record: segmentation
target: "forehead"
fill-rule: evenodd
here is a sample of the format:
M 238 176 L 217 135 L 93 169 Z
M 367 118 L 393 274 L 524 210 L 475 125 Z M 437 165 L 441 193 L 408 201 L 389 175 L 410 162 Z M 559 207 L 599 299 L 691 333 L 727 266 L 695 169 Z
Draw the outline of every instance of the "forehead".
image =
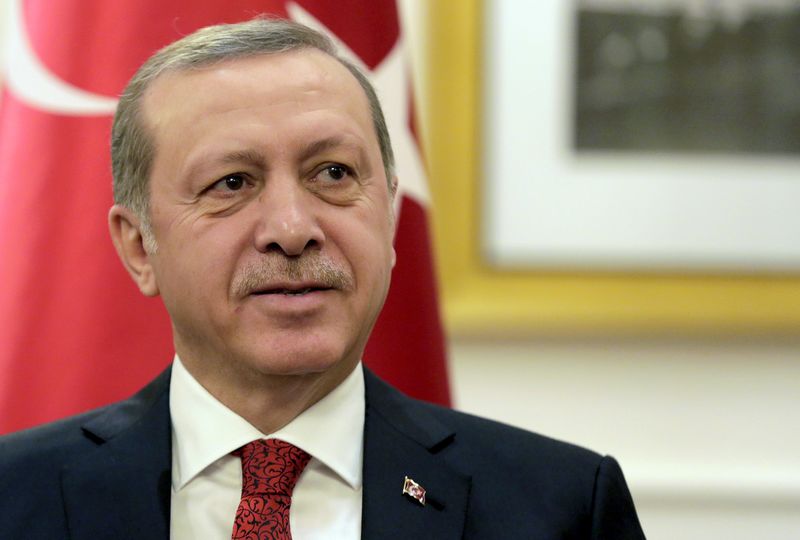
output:
M 350 71 L 337 60 L 325 53 L 315 49 L 303 49 L 282 53 L 259 55 L 222 61 L 207 66 L 165 73 L 152 82 L 143 99 L 144 124 L 153 131 L 158 145 L 166 137 L 175 135 L 174 130 L 181 130 L 181 137 L 190 135 L 185 130 L 199 130 L 206 119 L 225 118 L 239 122 L 247 118 L 260 121 L 285 118 L 313 119 L 315 112 L 335 113 L 373 131 L 370 108 L 365 92 Z

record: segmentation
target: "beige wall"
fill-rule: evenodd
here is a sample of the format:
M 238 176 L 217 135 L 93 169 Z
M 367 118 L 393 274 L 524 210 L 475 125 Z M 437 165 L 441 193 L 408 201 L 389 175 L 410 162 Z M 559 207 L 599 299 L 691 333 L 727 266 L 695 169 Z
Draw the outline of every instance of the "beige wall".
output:
M 10 0 L 0 0 L 0 68 L 3 67 L 5 60 L 5 41 L 7 18 L 8 4 Z M 2 83 L 3 75 L 3 69 L 0 69 L 0 83 Z

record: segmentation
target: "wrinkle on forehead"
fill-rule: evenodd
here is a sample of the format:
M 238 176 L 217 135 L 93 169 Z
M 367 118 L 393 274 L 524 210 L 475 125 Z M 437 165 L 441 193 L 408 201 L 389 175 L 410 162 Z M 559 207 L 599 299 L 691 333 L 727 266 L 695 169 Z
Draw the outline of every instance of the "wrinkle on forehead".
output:
M 160 154 L 170 155 L 170 161 L 185 161 L 201 146 L 218 144 L 219 140 L 202 141 L 205 123 L 214 121 L 214 116 L 223 116 L 231 129 L 224 135 L 229 140 L 247 131 L 248 127 L 268 125 L 278 118 L 292 118 L 294 122 L 312 124 L 317 112 L 330 113 L 330 122 L 343 129 L 350 125 L 365 138 L 365 144 L 378 146 L 368 99 L 355 77 L 335 59 L 320 51 L 305 49 L 291 52 L 232 59 L 204 67 L 167 73 L 155 80 L 144 96 L 145 123 L 154 137 L 155 155 L 154 171 Z
M 151 84 L 144 96 L 146 122 L 155 129 L 177 116 L 200 107 L 207 107 L 211 110 L 232 112 L 239 108 L 252 108 L 254 95 L 264 97 L 263 107 L 273 107 L 301 105 L 305 106 L 307 101 L 334 99 L 338 107 L 348 108 L 350 113 L 371 123 L 371 113 L 367 97 L 355 77 L 335 59 L 320 51 L 312 49 L 304 49 L 289 52 L 233 59 L 207 66 L 163 74 Z M 345 103 L 337 100 L 338 96 L 325 91 L 337 87 L 358 98 Z M 200 86 L 215 85 L 226 87 L 225 95 L 197 91 Z M 158 107 L 158 102 L 169 101 L 177 105 L 167 110 Z M 274 80 L 276 84 L 261 85 L 263 80 Z

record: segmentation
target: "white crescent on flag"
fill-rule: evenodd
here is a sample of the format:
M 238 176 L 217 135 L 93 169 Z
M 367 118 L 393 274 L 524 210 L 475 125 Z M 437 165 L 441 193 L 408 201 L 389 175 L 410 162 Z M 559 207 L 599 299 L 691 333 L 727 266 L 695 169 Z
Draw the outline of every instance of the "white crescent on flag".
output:
M 8 89 L 16 98 L 30 107 L 58 114 L 78 116 L 112 115 L 117 105 L 117 99 L 88 92 L 69 84 L 56 76 L 40 61 L 32 47 L 27 34 L 27 29 L 22 8 L 22 0 L 9 0 L 8 9 L 8 38 L 5 63 L 5 78 Z
M 407 79 L 402 34 L 391 51 L 374 70 L 369 70 L 354 52 L 321 22 L 295 2 L 288 2 L 287 11 L 291 19 L 328 35 L 335 43 L 341 55 L 356 65 L 369 75 L 382 104 L 394 150 L 399 182 L 399 195 L 395 201 L 398 210 L 403 196 L 409 196 L 425 208 L 429 207 L 430 197 L 417 145 L 408 125 L 409 113 L 409 95 L 410 83 Z

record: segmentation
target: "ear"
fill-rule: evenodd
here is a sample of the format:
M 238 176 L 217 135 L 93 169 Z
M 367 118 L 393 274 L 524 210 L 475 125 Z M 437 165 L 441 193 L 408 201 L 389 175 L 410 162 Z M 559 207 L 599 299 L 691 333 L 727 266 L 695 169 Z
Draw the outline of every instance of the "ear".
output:
M 390 184 L 390 193 L 392 213 L 392 222 L 393 228 L 391 254 L 391 267 L 394 268 L 396 264 L 396 251 L 394 247 L 394 242 L 396 235 L 398 222 L 397 217 L 399 214 L 399 206 L 402 201 L 397 198 L 398 186 L 398 179 L 397 175 L 393 175 Z
M 110 234 L 118 255 L 126 269 L 143 294 L 147 296 L 157 296 L 159 292 L 150 254 L 145 247 L 141 221 L 137 215 L 128 208 L 120 205 L 114 205 L 109 212 L 109 224 Z
M 398 176 L 393 175 L 389 183 L 389 191 L 391 214 L 391 220 L 394 230 L 393 235 L 396 234 L 397 222 L 397 216 L 399 215 L 401 200 L 397 195 L 398 193 Z

